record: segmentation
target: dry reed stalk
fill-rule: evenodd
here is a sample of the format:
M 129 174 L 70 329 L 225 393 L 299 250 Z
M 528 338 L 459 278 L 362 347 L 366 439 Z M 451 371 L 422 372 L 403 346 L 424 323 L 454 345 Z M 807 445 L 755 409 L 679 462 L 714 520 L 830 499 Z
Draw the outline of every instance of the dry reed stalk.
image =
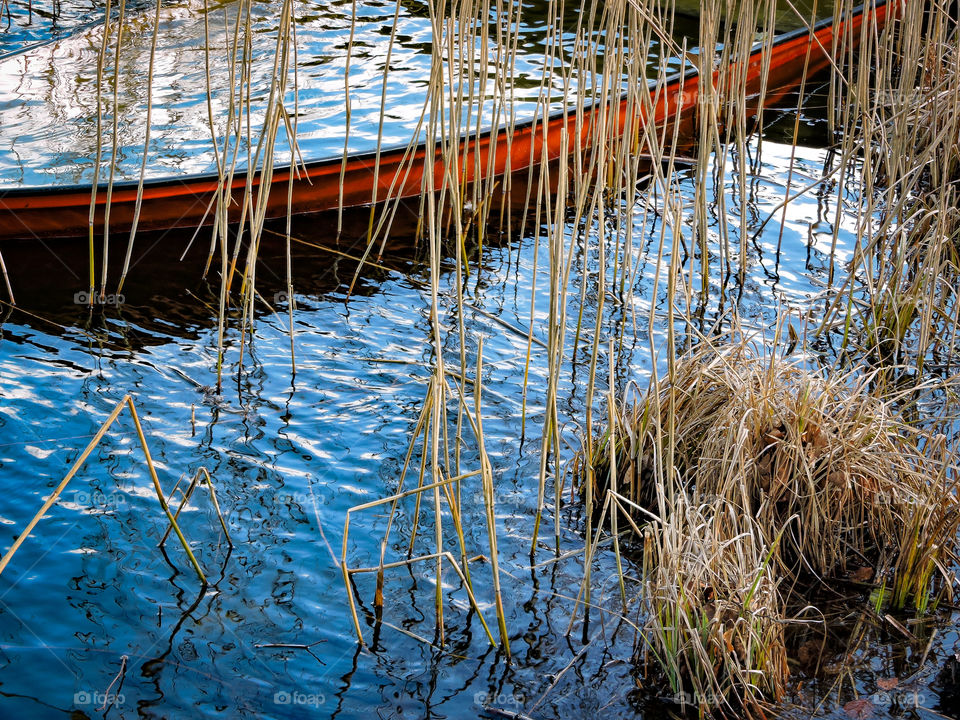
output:
M 11 305 L 16 305 L 16 303 L 6 265 L 3 259 L 2 253 L 0 253 L 0 272 L 3 276 L 5 286 Z
M 202 482 L 207 487 L 211 502 L 216 512 L 222 529 L 227 540 L 228 546 L 233 547 L 233 543 L 218 501 L 212 479 L 206 468 L 200 467 L 195 473 L 186 491 L 182 491 L 182 500 L 173 516 L 174 520 L 178 519 L 181 512 L 187 505 L 196 487 Z M 173 527 L 172 525 L 167 528 L 159 543 L 160 546 L 164 545 Z M 172 498 L 179 486 L 179 482 L 167 496 Z
M 170 527 L 176 534 L 200 582 L 206 587 L 207 580 L 196 558 L 170 509 L 158 477 L 132 396 L 126 395 L 116 405 L 100 428 L 41 507 L 0 560 L 0 575 L 7 566 L 17 551 L 43 517 L 56 502 L 69 483 L 85 463 L 89 456 L 101 441 L 125 407 L 131 416 L 157 498 L 161 508 L 166 516 Z M 209 475 L 203 470 L 222 526 L 229 540 L 225 522 L 215 497 Z
M 94 170 L 91 186 L 91 196 L 88 220 L 89 282 L 89 303 L 92 307 L 95 301 L 96 280 L 95 271 L 95 227 L 96 201 L 98 193 L 102 159 L 103 118 L 102 101 L 102 95 L 104 67 L 111 30 L 111 0 L 106 0 L 104 12 L 104 23 L 100 50 L 98 56 L 96 76 L 96 124 L 98 141 L 95 155 Z
M 463 582 L 472 606 L 480 619 L 491 645 L 497 645 L 476 602 L 472 589 L 460 564 L 449 551 L 441 551 L 390 563 L 381 561 L 379 565 L 367 568 L 350 568 L 347 561 L 350 522 L 351 514 L 390 503 L 393 507 L 390 515 L 392 519 L 397 503 L 407 497 L 415 496 L 419 499 L 421 494 L 428 492 L 437 492 L 440 487 L 455 484 L 480 472 L 474 472 L 450 478 L 435 483 L 423 484 L 413 489 L 399 492 L 391 496 L 352 507 L 347 512 L 344 527 L 341 561 L 341 567 L 358 641 L 363 643 L 363 637 L 353 596 L 351 579 L 354 574 L 363 573 L 376 573 L 380 576 L 384 570 L 411 565 L 416 562 L 437 561 L 441 554 L 455 570 Z M 378 581 L 378 589 L 382 587 L 382 581 Z M 438 616 L 438 624 L 442 616 Z
M 112 117 L 111 151 L 104 212 L 103 227 L 101 284 L 100 293 L 100 302 L 104 300 L 106 292 L 109 252 L 109 231 L 113 189 L 117 165 L 119 161 L 118 155 L 119 141 L 119 122 L 120 108 L 118 91 L 119 83 L 121 55 L 123 40 L 124 21 L 126 14 L 126 0 L 120 0 L 116 42 L 113 62 L 112 105 L 111 111 Z
M 145 118 L 145 136 L 133 218 L 129 235 L 124 264 L 118 284 L 117 294 L 122 293 L 125 280 L 129 271 L 133 248 L 142 206 L 144 184 L 149 153 L 152 124 L 153 96 L 153 87 L 156 51 L 160 30 L 160 16 L 162 4 L 162 0 L 157 0 L 155 8 L 153 27 L 147 74 L 147 104 Z

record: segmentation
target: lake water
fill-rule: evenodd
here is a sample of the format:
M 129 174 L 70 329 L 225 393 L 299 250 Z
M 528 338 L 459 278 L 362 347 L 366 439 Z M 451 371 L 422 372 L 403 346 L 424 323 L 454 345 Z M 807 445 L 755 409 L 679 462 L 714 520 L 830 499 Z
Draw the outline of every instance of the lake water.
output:
M 240 366 L 238 323 L 228 329 L 224 390 L 216 395 L 217 282 L 200 279 L 205 250 L 196 247 L 179 263 L 190 236 L 158 233 L 139 243 L 122 304 L 91 314 L 73 298 L 86 288 L 86 250 L 71 242 L 13 243 L 2 248 L 20 306 L 0 317 L 0 520 L 6 549 L 123 396 L 133 395 L 165 490 L 203 466 L 212 473 L 234 546 L 228 550 L 211 503 L 199 490 L 180 521 L 212 585 L 203 593 L 176 541 L 156 547 L 165 527 L 129 416 L 124 414 L 0 578 L 0 716 L 9 717 L 213 718 L 469 718 L 482 716 L 488 706 L 537 718 L 662 717 L 668 708 L 644 688 L 632 629 L 615 615 L 595 610 L 586 629 L 581 617 L 566 632 L 584 568 L 579 556 L 531 567 L 530 555 L 547 371 L 546 352 L 534 344 L 524 418 L 523 391 L 526 336 L 490 321 L 479 309 L 544 338 L 548 287 L 540 227 L 508 241 L 490 238 L 464 287 L 468 367 L 475 367 L 478 338 L 484 345 L 484 432 L 494 474 L 501 568 L 513 661 L 492 650 L 459 582 L 449 568 L 444 577 L 445 643 L 435 638 L 433 565 L 388 571 L 382 627 L 372 623 L 373 576 L 358 576 L 356 594 L 367 646 L 357 644 L 339 563 L 346 511 L 394 492 L 428 381 L 432 349 L 427 268 L 419 251 L 401 238 L 391 244 L 379 268 L 367 267 L 349 298 L 355 264 L 327 250 L 299 248 L 294 267 L 297 375 L 291 378 L 286 315 L 261 312 Z M 782 228 L 777 215 L 750 247 L 747 279 L 717 286 L 702 321 L 710 326 L 719 307 L 736 301 L 746 322 L 768 332 L 779 311 L 815 309 L 826 280 L 836 197 L 826 193 L 806 195 L 792 205 Z M 664 282 L 652 293 L 659 224 L 639 203 L 633 222 L 636 284 L 628 301 L 604 304 L 604 336 L 625 337 L 616 385 L 649 378 L 652 346 L 663 348 L 665 322 L 646 331 L 650 306 L 665 314 Z M 792 148 L 783 141 L 794 122 L 789 116 L 769 127 L 764 143 L 751 145 L 749 227 L 753 233 L 784 197 Z M 861 695 L 875 692 L 875 678 L 910 674 L 918 655 L 885 637 L 864 643 L 853 667 L 854 686 Z M 584 408 L 587 353 L 583 347 L 561 369 L 560 408 L 566 438 L 575 444 Z M 814 107 L 802 118 L 806 145 L 796 148 L 794 188 L 822 176 L 828 157 L 823 126 Z M 376 509 L 353 517 L 347 553 L 352 567 L 377 564 L 384 517 Z M 451 366 L 460 367 L 454 263 L 447 259 L 441 279 L 443 339 Z M 485 551 L 485 525 L 477 477 L 463 484 L 466 542 L 477 554 Z M 619 607 L 612 554 L 601 550 L 594 568 L 594 603 L 613 612 Z M 585 524 L 580 501 L 567 497 L 561 511 L 560 553 L 583 548 Z M 282 248 L 267 245 L 262 252 L 257 286 L 267 298 L 284 289 Z M 404 558 L 415 506 L 403 503 L 386 559 Z M 855 243 L 849 197 L 840 217 L 838 267 L 851 256 Z M 482 613 L 493 622 L 488 564 L 471 564 Z M 940 699 L 930 687 L 939 659 L 911 681 L 924 706 L 935 708 Z M 953 626 L 943 624 L 929 651 L 935 660 L 957 650 Z M 308 219 L 294 225 L 295 236 L 320 244 L 330 239 L 323 223 Z M 848 684 L 839 700 L 831 694 L 818 713 L 839 718 L 854 691 Z M 830 680 L 810 682 L 794 699 L 812 709 Z M 713 206 L 733 196 L 729 182 L 713 190 Z M 575 291 L 568 312 L 572 339 L 580 307 Z M 552 523 L 536 562 L 552 558 Z M 595 274 L 598 260 L 592 250 L 575 261 Z M 597 300 L 586 294 L 584 322 L 592 325 Z M 420 537 L 432 537 L 432 513 L 421 515 Z M 712 247 L 713 278 L 724 278 L 718 247 Z M 901 705 L 877 703 L 877 713 L 898 716 Z M 735 237 L 740 224 L 731 203 L 726 221 Z M 682 170 L 682 188 L 693 197 L 692 171 Z M 461 463 L 476 468 L 474 448 L 464 447 Z M 392 13 L 392 6 L 370 5 L 372 16 Z M 639 578 L 640 568 L 627 558 L 627 576 Z M 643 620 L 639 601 L 630 614 L 635 623 Z M 115 695 L 108 710 L 99 710 L 106 693 Z M 337 249 L 356 253 L 347 239 Z

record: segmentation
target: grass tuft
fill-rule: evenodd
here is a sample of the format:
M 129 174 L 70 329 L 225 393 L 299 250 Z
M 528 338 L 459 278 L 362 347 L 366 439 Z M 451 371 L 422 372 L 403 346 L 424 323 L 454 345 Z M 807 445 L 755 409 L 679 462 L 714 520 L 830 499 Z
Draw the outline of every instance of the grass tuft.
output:
M 716 502 L 697 504 L 680 495 L 666 521 L 644 536 L 645 559 L 650 569 L 646 582 L 646 598 L 649 617 L 647 627 L 667 687 L 682 706 L 689 700 L 734 715 L 751 714 L 768 698 L 781 698 L 789 675 L 784 638 L 784 603 L 776 579 L 769 569 L 772 548 L 766 546 L 757 523 L 751 517 L 738 514 L 732 506 Z
M 897 413 L 901 397 L 879 397 L 870 374 L 816 370 L 798 361 L 759 351 L 754 343 L 744 340 L 720 347 L 706 343 L 677 362 L 674 375 L 658 383 L 634 407 L 621 407 L 616 414 L 616 482 L 626 506 L 634 502 L 647 510 L 633 519 L 657 518 L 645 530 L 650 637 L 670 691 L 691 691 L 716 709 L 748 708 L 760 698 L 779 699 L 787 678 L 783 630 L 789 623 L 788 611 L 806 606 L 812 591 L 827 580 L 844 580 L 868 566 L 876 586 L 890 587 L 889 607 L 924 614 L 931 606 L 938 577 L 950 577 L 944 568 L 955 557 L 960 519 L 956 469 L 941 437 L 929 435 Z M 591 458 L 598 498 L 610 487 L 609 433 Z

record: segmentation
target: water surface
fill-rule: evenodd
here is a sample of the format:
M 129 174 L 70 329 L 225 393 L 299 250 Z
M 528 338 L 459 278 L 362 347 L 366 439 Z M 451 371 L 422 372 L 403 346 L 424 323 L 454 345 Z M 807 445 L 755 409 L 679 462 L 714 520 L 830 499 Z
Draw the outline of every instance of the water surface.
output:
M 283 247 L 267 244 L 261 254 L 257 288 L 281 313 L 260 306 L 253 334 L 242 338 L 235 317 L 228 330 L 224 388 L 216 393 L 217 281 L 200 278 L 206 250 L 200 242 L 179 262 L 190 236 L 160 232 L 140 239 L 122 302 L 91 312 L 75 299 L 86 287 L 86 249 L 71 242 L 13 243 L 2 248 L 21 308 L 0 314 L 0 521 L 5 549 L 49 494 L 118 401 L 129 392 L 137 406 L 165 492 L 204 466 L 213 476 L 234 545 L 228 548 L 209 500 L 200 492 L 180 518 L 212 586 L 203 592 L 175 540 L 156 547 L 165 529 L 129 416 L 120 420 L 0 577 L 0 716 L 33 718 L 88 717 L 134 718 L 478 717 L 495 707 L 536 718 L 665 716 L 668 708 L 647 685 L 634 631 L 619 617 L 613 556 L 602 550 L 593 569 L 595 611 L 568 626 L 584 568 L 576 554 L 554 563 L 552 512 L 533 566 L 530 559 L 547 371 L 546 352 L 534 343 L 525 405 L 526 335 L 490 321 L 488 314 L 545 338 L 548 306 L 543 227 L 486 242 L 464 283 L 467 368 L 475 368 L 478 340 L 483 337 L 484 431 L 494 474 L 497 525 L 512 662 L 491 648 L 455 574 L 444 574 L 444 642 L 435 634 L 434 567 L 423 564 L 388 572 L 382 626 L 373 621 L 374 578 L 359 576 L 355 591 L 366 645 L 357 644 L 339 564 L 347 509 L 394 493 L 429 378 L 433 348 L 422 250 L 398 237 L 377 268 L 367 266 L 348 297 L 356 265 L 331 250 L 331 219 L 297 221 L 293 235 L 328 249 L 296 245 L 294 318 L 297 373 L 292 375 L 287 331 Z M 835 263 L 841 269 L 855 248 L 854 197 L 838 213 L 835 193 L 809 193 L 773 219 L 747 248 L 748 268 L 742 284 L 726 262 L 718 237 L 724 221 L 736 242 L 740 224 L 730 179 L 712 190 L 711 291 L 699 318 L 706 329 L 735 303 L 747 326 L 768 334 L 779 313 L 822 313 L 834 221 L 840 223 Z M 3 173 L 12 182 L 76 182 L 89 170 L 89 149 L 77 144 L 90 129 L 89 107 L 65 58 L 90 59 L 96 35 L 81 31 L 63 41 L 2 62 L 19 62 L 16 86 L 4 71 L 1 143 L 13 117 L 18 135 L 47 154 L 43 165 L 7 157 Z M 632 293 L 608 295 L 601 320 L 604 337 L 624 337 L 613 381 L 622 390 L 630 380 L 643 385 L 664 357 L 666 282 L 652 290 L 660 222 L 643 208 L 660 200 L 643 189 L 631 220 L 636 274 Z M 829 159 L 823 126 L 811 108 L 804 117 L 805 144 L 794 149 L 783 141 L 794 125 L 789 116 L 750 146 L 748 224 L 751 236 L 777 207 L 787 189 L 820 178 Z M 888 638 L 869 638 L 853 665 L 854 684 L 831 696 L 829 680 L 809 681 L 794 699 L 822 715 L 842 718 L 845 701 L 876 692 L 877 677 L 910 675 L 919 664 L 918 652 Z M 329 48 L 331 74 L 319 64 L 302 107 L 337 130 L 338 105 L 323 90 L 337 82 L 343 6 L 330 4 L 300 26 L 304 41 Z M 185 42 L 161 72 L 184 77 L 156 122 L 203 124 L 194 47 Z M 585 409 L 588 349 L 582 344 L 563 358 L 560 411 L 570 460 Z M 354 568 L 379 561 L 384 515 L 370 510 L 353 517 L 346 555 Z M 393 5 L 364 4 L 371 81 L 354 108 L 377 108 L 383 24 Z M 930 661 L 910 682 L 926 706 L 951 714 L 929 684 L 958 639 L 951 625 L 942 625 L 930 647 Z M 441 277 L 443 340 L 449 366 L 460 366 L 455 263 L 447 257 Z M 468 546 L 477 554 L 487 552 L 479 482 L 473 477 L 462 485 Z M 559 510 L 559 553 L 583 548 L 585 527 L 580 501 L 567 493 Z M 579 250 L 575 261 L 594 283 L 599 262 L 590 226 L 566 229 Z M 415 71 L 424 31 L 419 5 L 404 4 L 407 61 Z M 196 38 L 196 6 L 166 4 L 171 38 Z M 404 502 L 385 559 L 406 558 L 415 505 Z M 471 564 L 482 613 L 494 621 L 488 563 Z M 181 159 L 157 149 L 156 172 L 200 164 L 201 135 Z M 60 97 L 68 113 L 60 124 L 41 114 L 42 101 L 21 110 L 14 97 Z M 318 153 L 342 143 L 319 124 L 306 143 Z M 416 552 L 432 551 L 432 512 L 422 513 Z M 356 255 L 365 218 L 334 249 Z M 680 253 L 684 268 L 697 261 L 668 231 L 666 251 Z M 585 326 L 592 326 L 598 309 L 593 285 L 582 308 Z M 636 600 L 640 567 L 629 555 L 627 592 Z M 568 339 L 580 313 L 578 285 L 570 295 Z M 681 188 L 692 206 L 694 172 L 680 174 Z M 477 468 L 476 448 L 462 447 L 462 466 Z M 901 705 L 877 704 L 877 715 L 898 716 Z M 643 623 L 642 602 L 633 601 L 629 618 Z M 610 379 L 600 373 L 598 397 Z
M 356 588 L 366 645 L 356 643 L 338 563 L 346 509 L 393 493 L 428 380 L 432 348 L 427 317 L 426 272 L 415 249 L 398 244 L 383 259 L 385 269 L 365 270 L 353 296 L 344 295 L 355 267 L 338 256 L 315 250 L 296 258 L 296 378 L 291 377 L 285 317 L 262 312 L 240 368 L 238 329 L 227 332 L 227 385 L 218 397 L 215 386 L 215 290 L 198 279 L 203 250 L 173 263 L 188 239 L 170 234 L 139 251 L 123 305 L 92 316 L 72 299 L 82 286 L 83 250 L 67 243 L 3 248 L 25 311 L 7 314 L 0 343 L 0 466 L 5 488 L 0 514 L 9 544 L 124 393 L 135 398 L 165 490 L 203 465 L 213 475 L 235 547 L 228 549 L 208 499 L 198 494 L 181 522 L 214 586 L 203 593 L 176 543 L 157 549 L 164 526 L 128 417 L 122 418 L 4 573 L 0 595 L 0 687 L 5 717 L 99 716 L 96 703 L 126 662 L 122 686 L 108 717 L 476 717 L 489 705 L 537 717 L 657 717 L 665 708 L 638 687 L 633 631 L 615 616 L 595 611 L 585 633 L 580 619 L 566 632 L 583 569 L 579 557 L 531 568 L 530 547 L 544 403 L 545 353 L 534 344 L 525 420 L 521 387 L 527 339 L 472 309 L 478 307 L 522 329 L 528 325 L 534 278 L 534 334 L 543 337 L 547 309 L 543 263 L 534 272 L 535 237 L 487 244 L 476 274 L 464 285 L 468 368 L 474 365 L 478 338 L 484 337 L 484 429 L 495 476 L 498 527 L 512 663 L 490 648 L 460 584 L 449 570 L 444 578 L 445 643 L 435 636 L 432 565 L 388 572 L 383 624 L 376 633 L 372 620 L 373 578 L 359 577 Z M 749 251 L 750 269 L 743 287 L 718 284 L 703 320 L 708 326 L 722 303 L 738 302 L 746 322 L 769 329 L 779 309 L 815 309 L 829 261 L 822 241 L 837 210 L 832 196 L 810 196 L 794 204 L 782 229 L 773 222 Z M 638 209 L 634 260 L 641 270 L 629 304 L 606 303 L 605 334 L 633 327 L 633 313 L 665 312 L 664 297 L 650 295 L 658 225 L 643 223 Z M 750 176 L 752 227 L 774 210 L 785 189 L 791 148 L 768 140 Z M 571 444 L 584 399 L 587 352 L 582 346 L 561 372 L 561 412 Z M 353 518 L 347 551 L 352 567 L 377 563 L 384 517 L 370 511 Z M 651 340 L 642 322 L 638 336 L 628 332 L 616 384 L 649 377 Z M 480 554 L 486 544 L 476 478 L 462 487 L 468 543 Z M 566 499 L 561 509 L 560 552 L 582 548 L 584 526 L 579 501 Z M 613 557 L 603 551 L 594 569 L 596 604 L 616 608 Z M 282 248 L 264 248 L 261 293 L 281 291 Z M 405 558 L 414 507 L 403 503 L 386 559 Z M 459 367 L 456 304 L 446 299 L 441 309 L 449 363 Z M 822 174 L 825 150 L 798 147 L 794 181 Z M 493 621 L 488 566 L 480 561 L 472 567 L 482 611 Z M 894 656 L 877 655 L 870 644 L 869 672 L 890 674 Z M 938 658 L 957 640 L 951 630 L 938 635 L 931 652 Z M 839 258 L 850 257 L 855 239 L 848 225 L 841 228 Z M 449 260 L 440 288 L 448 299 L 457 277 Z M 299 237 L 324 241 L 314 222 L 295 228 Z M 552 524 L 536 560 L 552 558 Z M 470 445 L 463 447 L 462 466 L 475 467 L 479 459 Z M 932 662 L 920 680 L 933 705 Z M 432 538 L 432 512 L 420 518 L 422 537 Z M 588 293 L 584 320 L 591 324 L 597 303 Z M 873 675 L 860 668 L 860 689 L 869 693 Z M 574 292 L 568 317 L 573 324 L 579 310 Z M 834 697 L 823 707 L 842 718 Z M 578 261 L 597 269 L 592 251 Z M 662 348 L 663 323 L 651 339 Z M 415 549 L 426 553 L 433 541 L 421 540 Z M 640 571 L 628 560 L 629 577 Z

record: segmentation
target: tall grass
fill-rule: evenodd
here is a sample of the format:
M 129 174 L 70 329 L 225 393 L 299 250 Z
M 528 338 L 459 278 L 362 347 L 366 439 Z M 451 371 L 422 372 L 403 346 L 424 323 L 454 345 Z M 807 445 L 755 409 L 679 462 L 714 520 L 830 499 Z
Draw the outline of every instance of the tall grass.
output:
M 952 436 L 937 435 L 952 419 L 946 406 L 929 418 L 911 416 L 930 370 L 952 371 L 960 306 L 955 302 L 960 78 L 955 24 L 943 8 L 907 2 L 903 19 L 880 32 L 864 23 L 853 53 L 851 34 L 834 40 L 829 94 L 830 123 L 839 140 L 821 181 L 801 189 L 793 186 L 793 158 L 782 205 L 758 230 L 750 222 L 748 166 L 752 128 L 763 121 L 768 85 L 748 91 L 745 60 L 757 43 L 771 48 L 777 8 L 771 0 L 703 0 L 696 50 L 673 41 L 673 7 L 655 0 L 552 2 L 536 113 L 541 140 L 549 113 L 560 106 L 574 122 L 562 135 L 563 161 L 550 163 L 544 144 L 517 208 L 511 177 L 482 166 L 468 133 L 490 125 L 516 127 L 512 78 L 525 6 L 496 0 L 430 1 L 431 64 L 417 136 L 424 133 L 427 155 L 420 205 L 419 240 L 427 258 L 430 278 L 427 299 L 432 351 L 428 385 L 395 494 L 354 510 L 390 505 L 378 565 L 351 569 L 345 527 L 342 566 L 358 638 L 364 641 L 353 597 L 357 575 L 375 574 L 375 619 L 381 622 L 386 571 L 416 562 L 430 562 L 435 574 L 434 601 L 439 640 L 444 633 L 444 572 L 454 571 L 478 615 L 483 592 L 494 605 L 502 651 L 510 647 L 498 550 L 497 488 L 483 433 L 482 343 L 463 323 L 466 279 L 481 272 L 485 233 L 519 209 L 535 250 L 523 393 L 525 417 L 531 366 L 540 352 L 547 367 L 537 477 L 530 480 L 538 507 L 530 522 L 530 558 L 544 551 L 545 520 L 552 516 L 552 551 L 561 555 L 561 495 L 570 460 L 559 393 L 569 366 L 585 372 L 580 465 L 584 505 L 583 584 L 571 615 L 592 607 L 592 570 L 603 533 L 612 532 L 623 586 L 620 535 L 642 531 L 647 642 L 673 692 L 694 691 L 706 703 L 732 715 L 783 695 L 788 677 L 784 646 L 786 613 L 798 585 L 843 574 L 854 555 L 889 580 L 894 607 L 926 612 L 937 599 L 934 578 L 952 561 L 958 518 Z M 257 258 L 266 219 L 266 190 L 279 160 L 296 166 L 296 20 L 293 0 L 280 2 L 269 94 L 256 129 L 251 96 L 251 0 L 239 0 L 226 40 L 231 94 L 225 119 L 208 116 L 220 174 L 207 266 L 219 255 L 218 387 L 230 322 L 238 322 L 244 341 L 254 330 Z M 831 179 L 837 203 L 828 286 L 820 300 L 813 334 L 840 344 L 839 362 L 823 369 L 787 361 L 772 349 L 757 352 L 744 342 L 719 351 L 704 337 L 740 323 L 736 294 L 747 282 L 754 238 L 770 221 L 784 223 L 792 200 Z M 698 68 L 698 111 L 694 124 L 669 116 L 653 120 L 667 83 L 667 57 L 685 58 Z M 635 406 L 618 401 L 617 372 L 624 342 L 645 332 L 650 339 L 651 389 Z M 377 258 L 389 236 L 396 198 L 373 195 L 364 260 Z M 650 296 L 645 318 L 633 293 L 641 278 L 634 227 L 653 225 Z M 856 253 L 849 264 L 839 263 L 840 214 L 851 195 L 859 200 Z M 229 191 L 243 148 L 263 181 L 236 200 Z M 391 536 L 399 506 L 414 503 L 405 559 Z M 485 545 L 470 548 L 463 524 L 478 509 L 484 519 Z M 455 258 L 455 298 L 441 297 L 442 258 Z M 536 337 L 535 297 L 547 282 L 543 348 Z M 489 558 L 489 585 L 475 584 L 471 563 L 479 552 Z M 692 154 L 693 193 L 686 192 L 674 169 Z M 462 490 L 478 483 L 484 508 L 464 508 Z M 285 233 L 288 298 L 293 296 L 289 221 Z M 834 21 L 851 17 L 852 1 L 834 3 Z M 705 309 L 718 303 L 719 328 L 706 329 Z M 96 92 L 100 92 L 110 30 L 106 27 Z M 811 40 L 802 59 L 801 91 L 807 87 Z M 295 369 L 292 301 L 288 306 L 292 373 Z M 383 81 L 381 118 L 387 109 L 388 66 Z M 612 308 L 625 319 L 613 331 L 608 321 Z M 414 137 L 402 165 L 413 163 Z M 573 9 L 575 26 L 560 22 Z M 91 229 L 91 290 L 95 286 Z
M 956 24 L 945 12 L 912 6 L 894 29 L 875 34 L 864 31 L 861 53 L 841 60 L 834 73 L 834 126 L 843 133 L 832 174 L 839 170 L 838 212 L 849 195 L 861 200 L 857 223 L 859 241 L 852 263 L 829 272 L 840 283 L 827 291 L 818 335 L 839 337 L 840 362 L 820 369 L 782 360 L 774 350 L 757 354 L 741 341 L 721 351 L 695 332 L 686 334 L 691 348 L 680 363 L 671 333 L 666 351 L 668 371 L 635 406 L 624 405 L 595 445 L 587 441 L 581 475 L 589 498 L 598 492 L 611 494 L 624 509 L 654 524 L 645 532 L 650 634 L 656 655 L 671 690 L 692 689 L 706 706 L 734 715 L 759 696 L 776 700 L 784 688 L 785 667 L 768 661 L 784 652 L 783 635 L 756 633 L 767 640 L 764 654 L 753 659 L 710 640 L 726 627 L 713 613 L 714 595 L 739 597 L 747 571 L 763 566 L 787 592 L 785 608 L 805 605 L 804 588 L 840 577 L 866 562 L 874 574 L 880 605 L 924 615 L 952 590 L 951 564 L 957 561 L 958 503 L 952 378 L 957 322 L 955 295 L 957 130 Z M 694 321 L 692 287 L 707 288 L 708 263 L 688 273 L 685 322 Z M 728 514 L 756 519 L 750 526 L 714 530 Z M 745 560 L 739 576 L 715 545 Z M 768 609 L 781 628 L 789 622 L 776 600 Z M 832 242 L 835 254 L 841 222 L 838 215 Z M 696 198 L 707 190 L 701 174 Z M 696 594 L 709 586 L 710 601 Z M 668 333 L 677 317 L 669 312 Z M 935 382 L 930 370 L 948 379 Z M 679 294 L 671 284 L 666 297 Z
M 844 180 L 863 184 L 858 222 L 861 241 L 851 265 L 832 298 L 820 328 L 822 333 L 842 326 L 844 347 L 853 355 L 885 367 L 887 376 L 911 367 L 920 375 L 932 362 L 932 369 L 949 369 L 955 350 L 958 309 L 955 299 L 957 218 L 955 181 L 958 177 L 958 155 L 960 88 L 956 81 L 958 27 L 945 10 L 908 4 L 897 32 L 883 35 L 872 73 L 860 72 L 850 100 L 858 116 L 842 118 L 844 157 L 857 164 L 858 174 L 845 173 Z
M 690 202 L 673 174 L 681 146 L 680 123 L 645 124 L 665 75 L 655 78 L 652 93 L 644 87 L 646 39 L 670 35 L 669 9 L 648 3 L 581 4 L 574 59 L 563 72 L 561 101 L 590 136 L 590 150 L 556 166 L 544 163 L 523 202 L 530 227 L 544 228 L 535 234 L 537 261 L 548 279 L 546 409 L 541 435 L 537 514 L 532 522 L 531 557 L 538 551 L 543 514 L 553 508 L 554 548 L 559 552 L 563 442 L 557 391 L 567 359 L 585 351 L 583 499 L 585 506 L 582 606 L 590 617 L 593 565 L 601 529 L 593 527 L 600 507 L 618 536 L 617 514 L 657 518 L 644 540 L 649 642 L 672 691 L 693 690 L 704 704 L 732 714 L 758 711 L 762 701 L 782 696 L 788 677 L 784 636 L 791 594 L 800 584 L 844 575 L 852 558 L 868 558 L 895 589 L 893 606 L 925 612 L 935 596 L 933 578 L 950 560 L 957 527 L 955 473 L 946 445 L 897 415 L 912 393 L 889 391 L 883 372 L 815 371 L 739 345 L 726 354 L 710 349 L 694 354 L 695 331 L 680 341 L 675 329 L 694 323 L 714 288 L 712 242 L 742 285 L 750 264 L 746 154 L 753 108 L 763 108 L 766 85 L 749 98 L 743 60 L 755 46 L 754 25 L 721 23 L 734 9 L 720 2 L 703 4 L 697 58 L 701 96 L 696 126 L 695 194 Z M 458 313 L 460 373 L 448 374 L 439 297 L 440 256 L 448 246 L 455 255 L 458 274 L 470 272 L 464 249 L 461 210 L 478 202 L 461 184 L 461 117 L 479 117 L 490 95 L 470 94 L 450 79 L 464 77 L 477 47 L 456 30 L 479 10 L 467 2 L 433 10 L 437 70 L 428 101 L 427 148 L 440 147 L 445 157 L 439 191 L 430 167 L 424 182 L 422 235 L 431 263 L 430 315 L 434 346 L 430 401 L 416 433 L 424 436 L 415 529 L 423 509 L 431 507 L 435 552 L 418 558 L 436 560 L 437 623 L 442 626 L 443 517 L 461 526 L 463 509 L 451 495 L 445 509 L 439 497 L 448 477 L 461 477 L 462 417 L 475 429 L 483 418 L 464 404 L 465 389 L 447 394 L 441 388 L 466 381 L 468 336 Z M 603 351 L 613 365 L 621 337 L 606 337 L 605 303 L 631 308 L 634 273 L 633 217 L 656 212 L 662 219 L 652 293 L 666 292 L 665 318 L 651 306 L 646 326 L 652 339 L 661 323 L 667 328 L 666 347 L 651 347 L 651 355 L 666 358 L 666 377 L 653 376 L 650 398 L 620 418 L 598 440 L 593 433 Z M 855 110 L 878 112 L 876 84 L 884 79 L 880 65 L 906 41 L 901 33 L 873 33 L 865 26 L 854 56 L 841 38 L 833 49 L 835 126 L 844 130 L 839 154 L 840 194 L 852 189 L 867 199 L 876 185 L 859 160 L 876 141 Z M 772 42 L 774 9 L 768 2 L 737 8 L 745 17 L 757 18 L 763 44 Z M 731 210 L 708 189 L 728 185 L 736 189 L 739 234 L 731 236 L 725 214 Z M 624 129 L 608 108 L 626 87 L 630 104 Z M 489 538 L 497 536 L 493 488 L 484 486 Z M 864 238 L 874 238 L 872 198 L 860 216 Z M 658 204 L 644 206 L 635 189 L 641 176 Z M 578 257 L 596 257 L 597 276 L 591 277 Z M 852 5 L 840 3 L 833 10 L 838 21 L 851 15 Z M 457 571 L 470 587 L 465 547 Z M 855 279 L 865 266 L 863 252 L 848 272 Z M 506 100 L 500 87 L 492 88 L 493 107 Z M 788 182 L 782 216 L 797 191 Z M 463 308 L 463 282 L 457 282 L 456 308 Z M 469 188 L 494 188 L 489 175 Z M 448 404 L 456 406 L 456 423 L 444 418 Z M 534 351 L 532 311 L 527 366 Z M 580 309 L 576 319 L 567 316 L 573 299 Z M 695 249 L 684 260 L 678 243 Z M 720 237 L 712 228 L 718 211 Z M 500 614 L 502 644 L 507 629 Z M 834 294 L 831 308 L 844 307 Z

